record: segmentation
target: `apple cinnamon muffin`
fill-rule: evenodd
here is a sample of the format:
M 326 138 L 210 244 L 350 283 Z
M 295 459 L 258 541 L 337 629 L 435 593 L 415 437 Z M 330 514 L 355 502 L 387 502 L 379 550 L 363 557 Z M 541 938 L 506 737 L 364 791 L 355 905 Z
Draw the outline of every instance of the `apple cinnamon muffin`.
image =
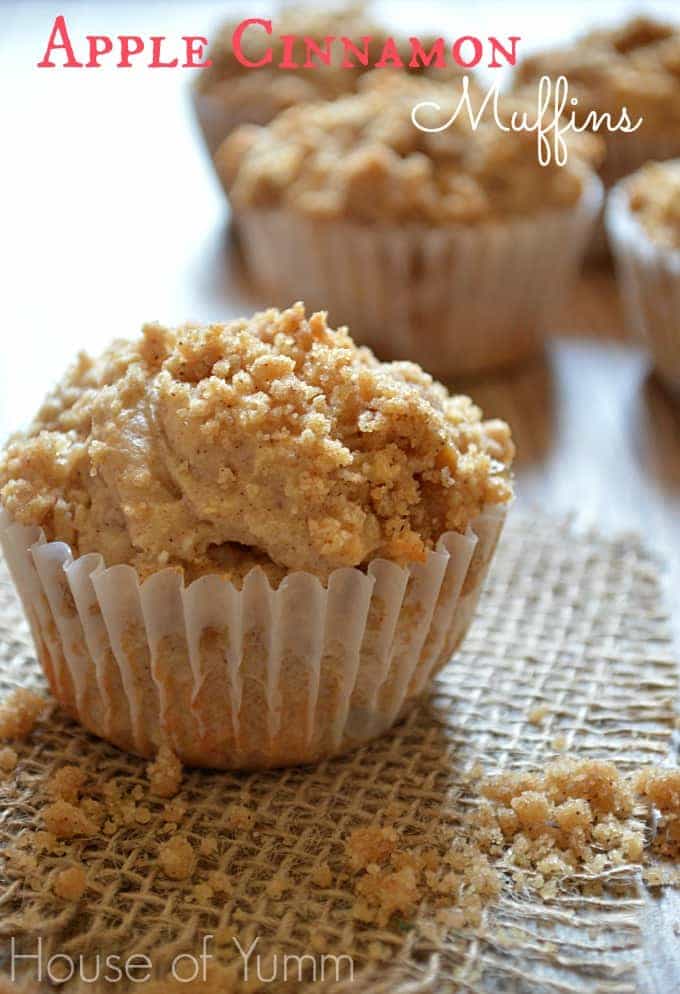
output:
M 593 136 L 570 136 L 568 164 L 540 163 L 536 134 L 500 128 L 489 103 L 476 128 L 466 110 L 454 114 L 464 95 L 463 84 L 439 84 L 421 79 L 375 74 L 365 80 L 359 93 L 332 102 L 314 103 L 289 109 L 264 128 L 250 126 L 237 129 L 219 148 L 215 163 L 231 202 L 249 270 L 264 292 L 279 303 L 289 291 L 329 310 L 331 320 L 349 323 L 357 339 L 370 345 L 383 358 L 413 358 L 436 376 L 468 373 L 521 358 L 539 347 L 560 299 L 572 281 L 600 201 L 600 186 L 591 168 L 600 148 Z M 498 111 L 506 123 L 514 113 L 531 113 L 529 105 L 516 99 L 500 99 Z M 479 112 L 482 95 L 474 86 L 467 92 L 473 113 Z
M 97 360 L 82 356 L 46 401 L 30 428 L 12 439 L 0 459 L 0 538 L 28 615 L 41 661 L 55 696 L 90 730 L 143 755 L 168 744 L 184 763 L 239 768 L 306 762 L 349 748 L 388 728 L 455 649 L 467 626 L 512 493 L 509 470 L 514 452 L 507 424 L 485 420 L 469 398 L 452 396 L 413 363 L 382 363 L 318 313 L 308 316 L 302 303 L 281 312 L 273 309 L 229 324 L 172 328 L 147 324 L 138 340 L 116 343 Z
M 635 17 L 613 28 L 592 31 L 564 46 L 531 56 L 520 63 L 516 75 L 516 87 L 521 91 L 545 75 L 554 80 L 562 74 L 568 79 L 570 96 L 577 102 L 569 108 L 578 126 L 592 128 L 594 120 L 608 115 L 613 125 L 617 124 L 625 106 L 633 125 L 641 118 L 642 124 L 633 132 L 609 131 L 605 126 L 597 130 L 605 144 L 605 153 L 600 170 L 600 175 L 607 189 L 651 159 L 660 160 L 680 156 L 680 31 L 677 26 L 648 17 Z M 606 248 L 600 236 L 599 250 Z
M 234 128 L 245 123 L 266 124 L 282 110 L 310 101 L 335 99 L 355 90 L 358 82 L 371 66 L 370 56 L 365 67 L 358 56 L 335 51 L 327 65 L 320 57 L 313 57 L 313 70 L 303 68 L 291 69 L 282 68 L 280 63 L 303 64 L 307 59 L 302 39 L 309 38 L 323 49 L 327 38 L 353 40 L 361 51 L 362 39 L 369 37 L 368 50 L 377 59 L 389 37 L 394 38 L 396 50 L 404 63 L 399 72 L 424 72 L 442 80 L 457 76 L 461 71 L 455 64 L 409 68 L 412 54 L 407 37 L 396 34 L 370 16 L 363 3 L 350 3 L 314 10 L 303 4 L 287 5 L 271 22 L 273 30 L 269 34 L 261 24 L 249 25 L 240 36 L 238 44 L 242 56 L 252 64 L 262 63 L 255 68 L 243 64 L 234 52 L 234 35 L 242 21 L 230 20 L 219 29 L 208 53 L 211 64 L 202 70 L 193 89 L 193 101 L 198 120 L 211 155 Z M 427 52 L 435 38 L 423 37 L 423 47 Z M 285 39 L 296 38 L 292 50 Z M 352 68 L 342 65 L 349 58 Z
M 651 162 L 613 188 L 607 208 L 607 228 L 617 265 L 620 291 L 628 321 L 634 334 L 650 351 L 658 374 L 673 388 L 680 391 L 680 159 L 661 162 Z

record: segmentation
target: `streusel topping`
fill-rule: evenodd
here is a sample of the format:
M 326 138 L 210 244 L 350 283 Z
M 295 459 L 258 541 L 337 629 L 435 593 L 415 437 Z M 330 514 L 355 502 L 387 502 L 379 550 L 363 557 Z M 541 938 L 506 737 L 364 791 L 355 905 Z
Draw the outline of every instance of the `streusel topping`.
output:
M 629 207 L 650 238 L 659 245 L 672 249 L 680 249 L 680 159 L 664 163 L 649 163 L 636 173 L 628 182 Z
M 286 311 L 270 310 L 231 323 L 170 329 L 152 323 L 135 342 L 118 342 L 96 361 L 83 355 L 50 396 L 27 433 L 14 438 L 0 459 L 0 499 L 16 521 L 42 526 L 49 540 L 67 541 L 76 553 L 101 552 L 107 564 L 130 563 L 144 573 L 168 565 L 184 568 L 189 577 L 217 569 L 237 580 L 255 564 L 264 566 L 274 583 L 288 570 L 305 569 L 325 578 L 336 566 L 358 566 L 379 555 L 401 563 L 422 561 L 444 531 L 463 531 L 485 506 L 506 503 L 512 495 L 507 471 L 514 452 L 507 424 L 485 420 L 467 396 L 453 396 L 412 362 L 380 363 L 369 350 L 356 347 L 345 329 L 330 330 L 323 312 L 309 316 L 300 302 Z
M 524 214 L 574 204 L 581 195 L 585 175 L 584 160 L 598 156 L 599 142 L 591 136 L 571 135 L 568 165 L 540 165 L 535 132 L 505 131 L 497 125 L 490 102 L 476 130 L 464 108 L 450 125 L 435 133 L 421 130 L 412 121 L 413 107 L 429 100 L 439 105 L 440 110 L 419 109 L 418 123 L 438 128 L 450 120 L 462 96 L 461 82 L 440 83 L 376 71 L 365 79 L 358 94 L 329 103 L 306 104 L 281 113 L 268 127 L 244 126 L 234 131 L 217 152 L 216 166 L 236 208 L 286 206 L 319 218 L 347 217 L 361 221 L 424 222 L 430 225 L 479 222 L 511 214 Z M 500 115 L 508 123 L 514 111 L 536 117 L 536 102 L 499 98 Z M 484 96 L 476 87 L 470 87 L 472 109 L 477 114 Z
M 566 46 L 530 57 L 523 61 L 517 71 L 517 84 L 522 86 L 546 75 L 554 79 L 563 74 L 568 79 L 571 94 L 579 102 L 571 109 L 580 124 L 591 111 L 610 113 L 615 123 L 623 106 L 627 107 L 633 123 L 639 116 L 644 118 L 642 129 L 648 131 L 654 127 L 664 131 L 680 122 L 680 31 L 673 26 L 644 17 L 637 17 L 612 30 L 595 30 Z
M 353 40 L 361 48 L 361 38 L 369 37 L 369 65 L 379 57 L 388 38 L 394 38 L 397 50 L 405 65 L 403 72 L 414 71 L 407 68 L 412 55 L 408 40 L 370 18 L 362 3 L 316 10 L 307 5 L 286 6 L 272 21 L 272 33 L 268 34 L 260 25 L 253 26 L 244 31 L 239 44 L 243 53 L 250 62 L 260 62 L 271 50 L 271 62 L 254 69 L 243 65 L 234 53 L 233 36 L 240 21 L 229 21 L 219 30 L 208 52 L 212 64 L 203 70 L 197 80 L 197 91 L 221 95 L 232 104 L 242 103 L 266 110 L 265 121 L 281 110 L 299 103 L 322 99 L 333 99 L 353 91 L 366 69 L 355 56 L 351 59 L 356 68 L 342 68 L 344 50 L 340 44 L 343 37 Z M 332 37 L 330 65 L 325 65 L 321 59 L 315 57 L 313 70 L 287 70 L 279 67 L 285 56 L 291 57 L 284 49 L 283 36 L 295 36 L 296 42 L 291 59 L 298 64 L 306 58 L 302 41 L 304 37 L 313 39 L 323 50 L 326 38 Z M 421 70 L 442 80 L 461 73 L 456 65 L 429 67 Z M 428 50 L 434 39 L 426 36 L 422 39 L 423 49 Z

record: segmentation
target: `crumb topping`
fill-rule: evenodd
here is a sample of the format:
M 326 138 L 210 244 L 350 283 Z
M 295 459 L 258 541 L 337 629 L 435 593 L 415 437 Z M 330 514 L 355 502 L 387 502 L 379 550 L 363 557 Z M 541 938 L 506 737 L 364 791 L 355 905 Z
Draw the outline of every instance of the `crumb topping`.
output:
M 79 901 L 87 887 L 87 876 L 84 868 L 81 864 L 67 868 L 57 873 L 54 882 L 54 891 L 57 896 L 70 901 Z
M 453 396 L 412 362 L 380 363 L 369 350 L 357 348 L 345 330 L 330 330 L 323 312 L 307 316 L 300 302 L 284 312 L 271 310 L 229 323 L 171 329 L 149 324 L 138 341 L 117 343 L 97 361 L 82 355 L 45 403 L 27 434 L 16 436 L 0 458 L 0 499 L 17 522 L 42 526 L 48 539 L 66 541 L 76 553 L 101 552 L 107 564 L 130 563 L 144 574 L 168 565 L 183 569 L 189 578 L 218 569 L 237 582 L 252 565 L 264 565 L 274 583 L 288 570 L 305 569 L 324 579 L 337 566 L 360 566 L 377 555 L 402 563 L 422 561 L 444 531 L 464 531 L 484 507 L 507 502 L 512 494 L 507 472 L 514 452 L 508 428 L 502 421 L 485 421 L 468 397 Z
M 418 121 L 435 128 L 450 120 L 461 98 L 460 85 L 397 75 L 382 75 L 376 70 L 357 94 L 332 102 L 297 106 L 280 115 L 264 129 L 250 124 L 234 131 L 216 153 L 216 166 L 236 208 L 286 206 L 319 219 L 344 217 L 361 222 L 413 222 L 431 225 L 474 224 L 509 215 L 524 215 L 548 208 L 570 206 L 580 198 L 587 170 L 584 161 L 596 158 L 600 143 L 592 136 L 572 135 L 569 141 L 570 152 L 566 166 L 540 165 L 534 132 L 503 131 L 496 122 L 489 103 L 476 131 L 466 111 L 461 111 L 451 125 L 434 134 L 419 129 L 412 121 L 413 107 L 427 100 L 438 104 L 441 110 L 420 109 Z M 508 122 L 515 111 L 536 117 L 536 102 L 503 96 L 498 102 L 501 119 Z M 481 107 L 482 93 L 472 86 L 471 103 L 476 114 Z
M 650 239 L 661 246 L 675 250 L 680 248 L 680 161 L 675 161 L 660 163 L 651 161 L 631 177 L 627 184 L 630 209 L 644 229 Z
M 516 78 L 518 87 L 534 82 L 544 74 L 555 80 L 560 74 L 567 77 L 571 94 L 579 102 L 573 108 L 577 123 L 582 124 L 589 112 L 610 113 L 614 122 L 618 120 L 622 107 L 627 107 L 632 122 L 643 116 L 642 132 L 655 128 L 664 131 L 680 122 L 680 31 L 671 25 L 645 17 L 636 17 L 611 30 L 595 30 L 577 39 L 567 46 L 529 57 L 520 64 Z
M 448 78 L 461 72 L 456 65 L 410 69 L 411 49 L 407 38 L 394 33 L 370 18 L 362 4 L 347 4 L 337 8 L 314 10 L 308 5 L 285 5 L 273 21 L 271 35 L 259 27 L 246 30 L 241 38 L 241 48 L 245 57 L 252 62 L 261 61 L 271 49 L 271 62 L 255 69 L 244 66 L 234 54 L 232 38 L 239 21 L 226 22 L 216 34 L 208 53 L 212 64 L 201 71 L 196 86 L 198 93 L 211 93 L 233 106 L 253 106 L 253 119 L 265 123 L 281 110 L 302 103 L 320 99 L 334 99 L 355 89 L 358 82 L 380 55 L 388 38 L 394 38 L 396 49 L 405 65 L 401 72 L 424 72 L 440 78 Z M 285 55 L 282 35 L 299 37 L 292 61 L 304 61 L 302 37 L 311 38 L 324 49 L 326 37 L 332 37 L 330 66 L 315 58 L 313 71 L 279 69 Z M 356 68 L 342 68 L 344 52 L 341 40 L 345 36 L 360 45 L 363 36 L 371 37 L 368 67 L 363 66 L 356 57 L 351 58 Z M 422 39 L 423 48 L 428 51 L 434 39 L 426 36 Z

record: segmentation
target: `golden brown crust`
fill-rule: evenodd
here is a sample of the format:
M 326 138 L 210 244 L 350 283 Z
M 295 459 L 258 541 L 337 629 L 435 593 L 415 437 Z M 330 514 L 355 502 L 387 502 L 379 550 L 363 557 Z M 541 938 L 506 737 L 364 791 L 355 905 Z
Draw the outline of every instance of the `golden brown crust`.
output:
M 332 331 L 321 313 L 307 317 L 302 303 L 285 311 L 272 310 L 225 325 L 171 329 L 149 324 L 137 342 L 116 344 L 96 362 L 82 356 L 41 410 L 29 431 L 13 440 L 0 460 L 0 498 L 16 521 L 43 527 L 48 539 L 69 542 L 76 555 L 99 551 L 108 565 L 128 562 L 144 573 L 172 564 L 191 577 L 219 569 L 237 582 L 255 564 L 263 565 L 275 583 L 289 570 L 306 569 L 324 578 L 337 566 L 360 566 L 377 555 L 402 563 L 421 560 L 446 530 L 464 531 L 485 506 L 506 503 L 512 494 L 507 471 L 514 452 L 507 424 L 484 421 L 468 397 L 453 396 L 412 363 L 380 363 L 368 350 L 357 348 L 344 330 Z
M 631 177 L 627 184 L 629 207 L 651 240 L 661 246 L 672 249 L 680 249 L 680 161 L 675 160 L 670 162 L 660 163 L 649 163 Z
M 552 79 L 564 74 L 568 80 L 571 94 L 579 103 L 573 108 L 576 119 L 580 124 L 590 112 L 610 113 L 617 121 L 622 108 L 627 107 L 632 120 L 643 117 L 645 133 L 654 129 L 663 132 L 680 124 L 680 31 L 670 25 L 645 17 L 636 17 L 611 30 L 598 30 L 588 33 L 567 46 L 535 55 L 523 61 L 517 70 L 516 84 L 519 88 L 547 74 Z
M 580 198 L 587 171 L 583 165 L 600 151 L 595 136 L 571 135 L 567 165 L 540 165 L 535 132 L 503 131 L 495 120 L 490 101 L 476 131 L 464 109 L 449 126 L 434 134 L 422 130 L 412 122 L 413 108 L 427 100 L 439 104 L 438 112 L 422 108 L 417 115 L 418 122 L 434 129 L 450 120 L 462 96 L 459 85 L 376 71 L 363 84 L 359 93 L 334 102 L 299 105 L 278 116 L 266 129 L 248 125 L 236 130 L 217 151 L 216 167 L 236 209 L 284 206 L 317 218 L 347 218 L 362 222 L 416 222 L 431 225 L 468 224 L 574 204 Z M 526 112 L 530 120 L 536 116 L 536 102 L 500 97 L 499 114 L 506 123 L 514 111 Z M 475 112 L 481 107 L 482 93 L 473 87 L 470 100 Z

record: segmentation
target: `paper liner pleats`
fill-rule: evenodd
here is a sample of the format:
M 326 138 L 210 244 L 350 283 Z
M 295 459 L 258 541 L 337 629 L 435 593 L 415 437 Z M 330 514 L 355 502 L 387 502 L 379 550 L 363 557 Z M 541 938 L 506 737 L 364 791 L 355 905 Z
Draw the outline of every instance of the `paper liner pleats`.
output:
M 325 587 L 312 574 L 293 572 L 274 590 L 261 570 L 252 569 L 239 589 L 221 575 L 205 575 L 186 587 L 178 570 L 163 569 L 141 583 L 133 567 L 122 565 L 105 568 L 101 556 L 90 554 L 74 559 L 68 544 L 47 541 L 39 528 L 18 525 L 0 508 L 0 543 L 29 621 L 38 656 L 55 697 L 89 730 L 126 750 L 151 757 L 161 743 L 168 743 L 185 764 L 223 768 L 252 769 L 306 763 L 349 750 L 385 732 L 451 656 L 467 630 L 506 515 L 494 507 L 478 517 L 466 534 L 446 533 L 424 563 L 404 568 L 385 560 L 372 560 L 365 572 L 352 567 L 333 571 Z
M 488 223 L 429 228 L 413 224 L 397 226 L 314 219 L 289 209 L 234 208 L 248 271 L 269 301 L 281 307 L 296 299 L 303 299 L 308 308 L 326 310 L 333 325 L 347 324 L 356 342 L 369 345 L 380 358 L 414 360 L 438 378 L 470 373 L 516 361 L 536 351 L 545 339 L 546 329 L 577 274 L 602 196 L 600 182 L 593 177 L 586 185 L 580 202 L 569 209 L 544 210 L 532 217 L 510 218 Z
M 657 372 L 673 390 L 680 391 L 680 251 L 655 244 L 629 210 L 627 185 L 624 181 L 615 187 L 609 197 L 606 215 L 607 233 L 615 256 L 619 289 L 627 320 L 634 335 L 651 353 Z

